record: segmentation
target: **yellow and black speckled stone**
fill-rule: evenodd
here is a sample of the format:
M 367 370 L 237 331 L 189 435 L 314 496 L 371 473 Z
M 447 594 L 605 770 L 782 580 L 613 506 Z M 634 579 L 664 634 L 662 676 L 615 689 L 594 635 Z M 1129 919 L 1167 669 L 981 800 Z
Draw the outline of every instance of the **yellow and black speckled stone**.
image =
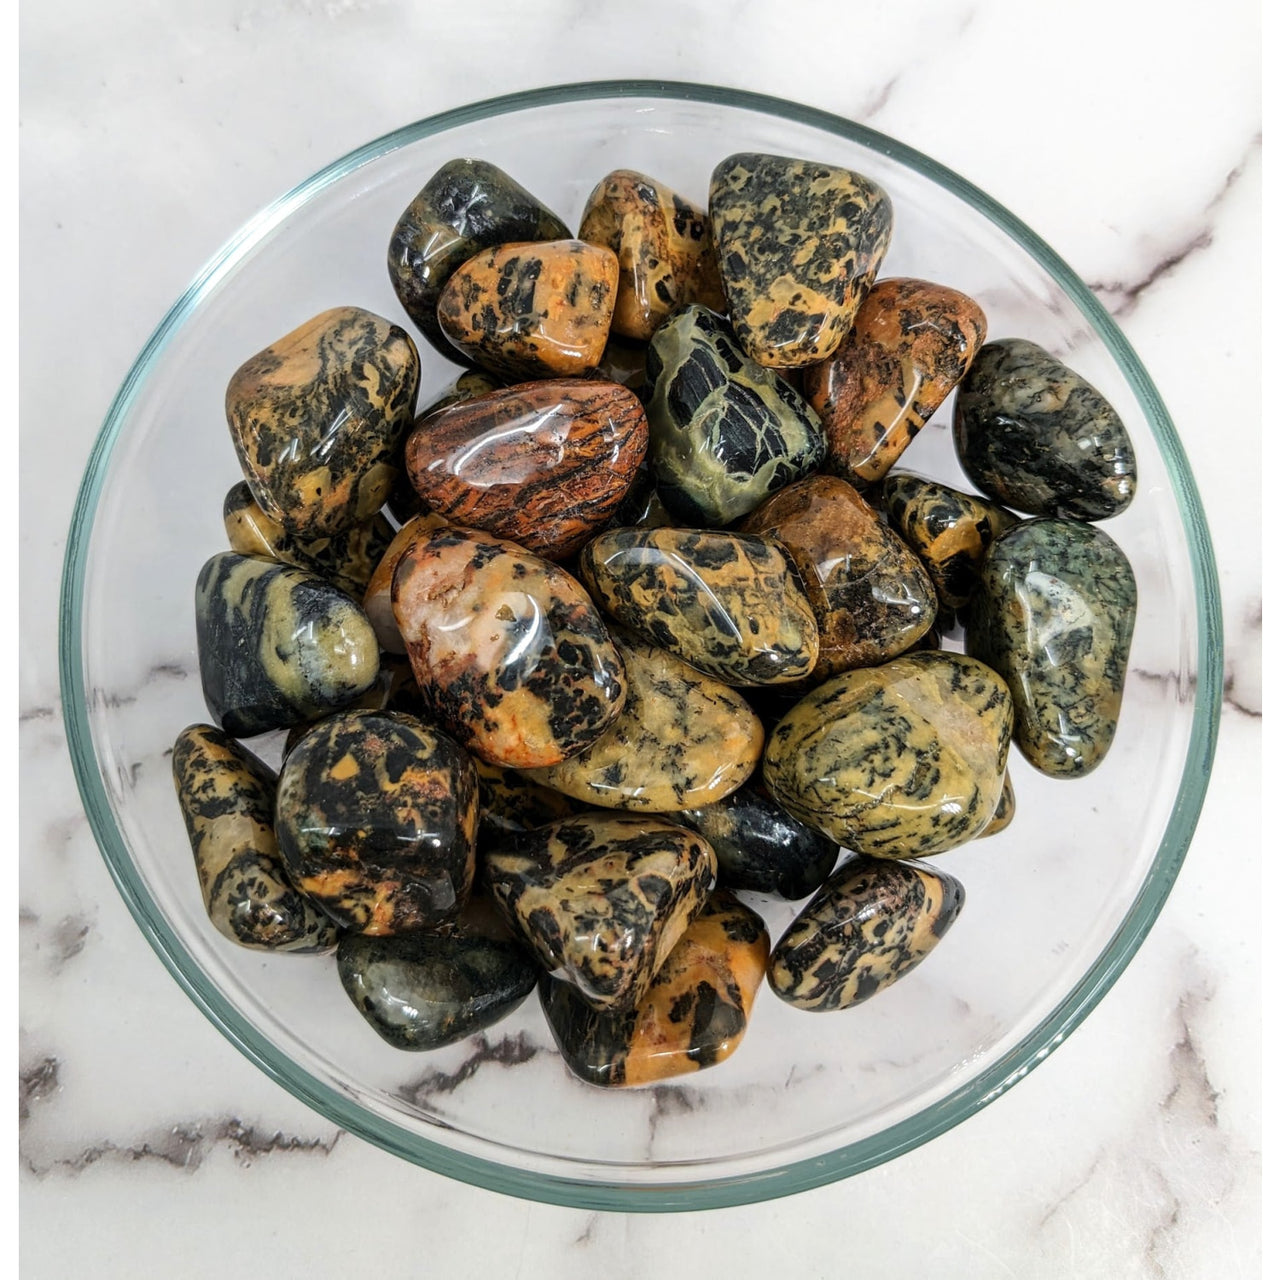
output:
M 754 362 L 735 344 L 724 321 L 704 306 L 692 305 L 665 320 L 649 344 L 646 368 L 651 391 L 645 402 L 650 431 L 649 459 L 660 498 L 675 520 L 699 527 L 726 525 L 751 511 L 769 494 L 820 467 L 828 447 L 821 422 L 801 394 L 776 373 Z
M 740 524 L 741 532 L 772 538 L 784 545 L 796 565 L 820 632 L 820 652 L 813 673 L 816 680 L 851 668 L 882 662 L 908 650 L 933 624 L 937 611 L 936 594 L 923 565 L 848 483 L 834 476 L 810 476 L 774 495 Z
M 812 612 L 781 546 L 771 540 L 716 531 L 657 529 L 611 529 L 593 540 L 582 552 L 580 576 L 595 600 L 620 623 L 673 653 L 698 670 L 732 685 L 765 685 L 800 680 L 812 671 L 818 655 L 818 629 Z
M 703 907 L 714 883 L 717 862 L 709 844 L 697 834 L 652 816 L 585 814 L 524 833 L 483 856 L 483 866 L 501 913 L 534 951 L 546 969 L 572 984 L 592 1008 L 624 1008 L 640 998 L 692 919 Z
M 245 737 L 314 720 L 354 702 L 376 682 L 379 669 L 378 642 L 370 623 L 347 593 L 314 574 L 269 559 L 222 552 L 210 558 L 200 571 L 195 592 L 197 645 L 203 693 L 212 717 L 229 735 Z
M 488 845 L 499 843 L 514 833 L 530 830 L 573 815 L 582 807 L 569 797 L 540 783 L 528 773 L 491 764 L 475 757 L 474 763 L 479 783 L 480 805 L 480 831 L 482 842 Z
M 495 764 L 525 769 L 555 764 L 590 746 L 621 713 L 627 689 L 620 659 L 586 591 L 566 571 L 512 543 L 473 531 L 445 528 L 415 537 L 404 552 L 393 576 L 392 599 L 397 623 L 430 711 L 469 751 Z
M 226 392 L 226 416 L 246 480 L 257 503 L 292 535 L 308 540 L 332 536 L 374 518 L 387 499 L 397 479 L 401 449 L 416 408 L 420 371 L 417 351 L 404 329 L 358 307 L 341 307 L 316 316 L 245 362 L 232 377 Z
M 997 807 L 989 824 L 983 829 L 978 838 L 983 838 L 995 835 L 1007 828 L 1013 820 L 1016 810 L 1016 802 L 1011 777 L 1006 773 Z
M 994 538 L 1017 523 L 1019 518 L 991 502 L 907 472 L 894 472 L 884 479 L 882 494 L 889 521 L 926 568 L 942 605 L 953 610 L 964 607 L 975 590 L 983 557 Z
M 214 926 L 231 941 L 250 948 L 306 953 L 327 950 L 339 942 L 337 925 L 289 881 L 273 829 L 276 779 L 266 766 L 216 727 L 198 724 L 183 729 L 174 745 L 172 766 L 175 788 L 191 844 L 205 905 Z
M 828 358 L 850 331 L 859 305 L 871 287 L 889 243 L 893 220 L 891 201 L 881 188 L 862 175 L 830 165 L 760 153 L 738 153 L 718 163 L 711 178 L 709 204 L 722 279 L 734 332 L 745 351 L 755 362 L 772 367 L 799 368 Z
M 769 939 L 762 919 L 730 895 L 717 889 L 687 929 L 639 1002 L 632 1008 L 619 1011 L 595 1010 L 567 984 L 544 976 L 539 984 L 541 1001 L 562 1056 L 575 1075 L 591 1084 L 609 1087 L 644 1085 L 707 1068 L 727 1059 L 740 1045 L 768 961 Z
M 805 392 L 823 421 L 829 440 L 827 468 L 860 487 L 883 478 L 968 369 L 986 336 L 986 319 L 976 301 L 955 290 L 923 280 L 898 278 L 878 282 L 859 306 L 851 333 L 828 360 L 805 371 Z
M 986 343 L 959 386 L 953 425 L 956 450 L 966 475 L 986 495 L 1016 511 L 1088 521 L 1106 519 L 1126 510 L 1137 490 L 1137 472 L 1133 446 L 1118 413 L 1094 387 L 1039 345 L 1020 338 Z
M 1009 689 L 997 673 L 974 659 L 948 652 L 903 655 L 880 667 L 855 670 L 836 676 L 807 695 L 777 724 L 766 745 L 762 778 L 771 795 L 795 817 L 849 849 L 886 858 L 907 858 L 944 852 L 974 837 L 989 823 L 1000 797 L 1013 727 L 1013 707 Z
M 545 242 L 509 244 L 486 250 L 457 269 L 441 292 L 437 311 L 441 330 L 463 356 L 495 374 L 513 381 L 584 374 L 598 366 L 604 355 L 617 289 L 618 263 L 611 251 L 574 239 Z
M 861 1003 L 912 971 L 933 950 L 961 912 L 965 897 L 962 885 L 955 878 L 930 868 L 858 857 L 839 869 L 805 908 L 775 946 L 767 973 L 773 991 L 792 1007 L 817 1012 L 845 1009 Z
M 477 783 L 471 760 L 449 737 L 408 715 L 383 711 L 358 711 L 332 717 L 303 736 L 283 763 L 276 800 L 275 822 L 282 855 L 294 881 L 344 927 L 374 936 L 401 933 L 457 916 L 467 901 L 474 877 L 478 806 Z
M 612 324 L 614 333 L 646 342 L 667 316 L 693 302 L 723 312 L 725 304 L 707 215 L 670 188 L 636 171 L 621 169 L 606 175 L 588 197 L 580 228 L 580 239 L 608 249 L 618 257 L 619 286 Z
M 1137 582 L 1124 552 L 1105 532 L 1093 526 L 1069 519 L 1042 519 L 1018 525 L 994 540 L 986 556 L 978 590 L 972 599 L 965 636 L 966 651 L 995 669 L 1008 682 L 1016 713 L 1015 739 L 1024 756 L 1040 772 L 1056 777 L 1083 777 L 1100 763 L 1111 746 L 1117 726 L 1137 605 Z
M 416 537 L 438 528 L 446 528 L 449 522 L 434 512 L 423 512 L 406 520 L 384 551 L 366 585 L 362 600 L 363 608 L 377 636 L 382 650 L 395 654 L 403 654 L 407 651 L 396 622 L 391 597 L 394 573 L 405 550 Z
M 626 672 L 628 690 L 623 712 L 596 742 L 571 759 L 532 774 L 539 781 L 588 805 L 645 812 L 670 812 L 716 802 L 741 787 L 754 770 L 764 744 L 764 729 L 743 697 L 730 688 L 698 672 L 678 658 L 645 641 L 616 634 L 612 637 Z
M 438 299 L 447 281 L 458 268 L 486 248 L 509 243 L 565 239 L 572 233 L 565 223 L 499 167 L 483 160 L 461 158 L 448 161 L 429 179 L 398 220 L 389 244 L 387 263 L 391 282 L 402 305 L 420 331 L 446 359 L 458 360 L 458 352 L 441 332 L 437 315 Z

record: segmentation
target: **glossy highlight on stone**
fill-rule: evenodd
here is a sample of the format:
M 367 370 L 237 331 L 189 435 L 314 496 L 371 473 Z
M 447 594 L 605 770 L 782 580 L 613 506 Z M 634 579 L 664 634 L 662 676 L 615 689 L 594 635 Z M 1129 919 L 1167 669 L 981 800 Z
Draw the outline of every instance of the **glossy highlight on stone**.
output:
M 813 674 L 817 680 L 848 669 L 882 662 L 911 648 L 931 628 L 937 613 L 936 593 L 923 565 L 850 484 L 834 476 L 816 475 L 797 482 L 767 500 L 740 525 L 741 532 L 774 539 L 785 546 L 797 568 L 820 633 L 820 653 Z
M 204 902 L 212 923 L 227 939 L 254 949 L 308 953 L 327 950 L 338 942 L 339 931 L 329 918 L 288 880 L 273 828 L 276 779 L 267 767 L 222 731 L 210 725 L 195 724 L 183 729 L 175 742 L 172 759 L 174 785 L 191 845 Z
M 1137 491 L 1136 459 L 1129 435 L 1113 406 L 1090 384 L 1035 342 L 1008 339 L 985 344 L 959 388 L 954 419 L 955 447 L 966 475 L 984 494 L 1019 512 L 1089 521 L 1111 518 L 1126 509 Z
M 469 758 L 448 736 L 408 715 L 384 711 L 356 711 L 332 717 L 302 736 L 281 767 L 274 819 L 281 852 L 293 880 L 345 928 L 372 935 L 402 933 L 457 916 L 467 901 L 474 877 L 478 805 L 476 774 Z
M 447 281 L 458 268 L 486 248 L 509 243 L 565 239 L 571 235 L 569 228 L 550 210 L 498 166 L 482 160 L 462 158 L 450 160 L 432 175 L 398 220 L 389 244 L 387 263 L 392 286 L 409 316 L 434 347 L 449 360 L 458 360 L 458 352 L 442 334 L 437 316 L 439 297 Z
M 776 373 L 751 360 L 735 343 L 724 321 L 705 307 L 694 305 L 672 316 L 659 328 L 649 346 L 646 369 L 652 392 L 645 401 L 651 437 L 649 458 L 659 495 L 674 519 L 696 526 L 724 526 L 749 513 L 769 494 L 821 467 L 827 446 L 821 422 L 801 394 Z
M 877 282 L 860 305 L 851 332 L 829 359 L 805 371 L 805 392 L 824 423 L 829 441 L 827 468 L 858 487 L 882 479 L 969 368 L 986 336 L 986 318 L 976 302 L 958 291 L 923 280 L 898 278 Z
M 576 239 L 505 245 L 485 251 L 458 268 L 442 290 L 437 310 L 441 331 L 464 357 L 501 376 L 513 380 L 579 375 L 597 367 L 604 356 L 617 289 L 618 263 L 613 253 Z
M 765 685 L 802 679 L 813 669 L 818 653 L 818 629 L 811 610 L 779 544 L 766 539 L 722 532 L 662 528 L 609 530 L 590 543 L 582 553 L 580 574 L 592 597 L 618 621 L 684 660 L 696 669 L 732 685 Z
M 722 281 L 735 334 L 745 353 L 763 366 L 798 369 L 830 357 L 851 329 L 858 307 L 871 287 L 889 243 L 893 220 L 891 202 L 883 190 L 868 178 L 845 169 L 806 160 L 756 153 L 737 153 L 718 163 L 711 178 L 709 204 Z
M 752 774 L 764 745 L 764 729 L 742 696 L 661 649 L 642 640 L 614 634 L 614 642 L 626 672 L 628 690 L 623 712 L 596 742 L 575 757 L 532 775 L 539 781 L 582 802 L 604 808 L 664 813 L 716 802 L 734 792 Z
M 420 373 L 418 353 L 404 329 L 358 307 L 340 307 L 316 316 L 246 361 L 233 375 L 226 392 L 226 416 L 245 478 L 258 505 L 290 533 L 307 541 L 331 536 L 373 519 L 388 498 L 397 477 L 400 449 L 415 412 Z
M 974 659 L 948 652 L 921 652 L 897 658 L 879 667 L 854 670 L 836 676 L 807 695 L 779 722 L 766 744 L 762 780 L 772 796 L 796 818 L 849 849 L 886 858 L 909 858 L 940 853 L 975 837 L 990 822 L 1001 793 L 1013 727 L 1013 705 L 1009 690 L 998 674 Z
M 622 1011 L 596 1011 L 566 983 L 544 977 L 539 985 L 540 999 L 560 1051 L 573 1074 L 589 1083 L 607 1087 L 641 1086 L 711 1067 L 729 1057 L 740 1045 L 768 961 L 769 939 L 762 919 L 727 893 L 717 890 L 688 928 L 637 1005 Z
M 995 540 L 984 563 L 980 586 L 972 602 L 965 637 L 966 650 L 1001 674 L 1012 693 L 1016 719 L 1015 738 L 1024 756 L 1039 771 L 1055 777 L 1080 777 L 1097 767 L 1109 750 L 1116 731 L 1137 607 L 1137 588 L 1133 571 L 1123 551 L 1105 532 L 1091 525 L 1067 519 L 1042 519 L 1020 524 Z
M 424 503 L 452 523 L 488 531 L 553 560 L 575 553 L 606 522 L 625 497 L 648 445 L 648 427 L 640 402 L 631 391 L 610 382 L 560 379 L 520 384 L 446 407 L 419 419 L 405 446 L 406 465 L 412 484 Z
M 400 560 L 393 579 L 392 600 L 397 623 L 431 714 L 472 753 L 494 764 L 525 768 L 553 765 L 588 747 L 622 712 L 627 687 L 621 661 L 586 591 L 566 571 L 516 545 L 476 531 L 446 528 L 413 538 Z
M 700 836 L 673 824 L 649 816 L 585 814 L 512 837 L 508 843 L 485 854 L 482 865 L 500 911 L 549 972 L 572 984 L 593 1009 L 626 1007 L 640 998 L 692 919 L 701 910 L 713 886 L 716 868 L 714 852 Z
M 310 721 L 350 704 L 373 686 L 379 671 L 378 642 L 369 621 L 346 592 L 313 574 L 269 559 L 222 552 L 210 558 L 199 572 L 195 595 L 197 645 L 203 694 L 212 717 L 229 734 L 242 738 Z
M 605 176 L 588 197 L 579 232 L 580 239 L 611 250 L 619 261 L 619 285 L 612 326 L 615 333 L 646 342 L 665 318 L 689 303 L 700 303 L 718 311 L 725 308 L 708 215 L 663 184 L 633 170 L 619 169 Z
M 816 1012 L 842 1010 L 858 1005 L 915 969 L 936 946 L 960 914 L 965 898 L 963 887 L 954 877 L 930 868 L 861 857 L 842 866 L 799 915 L 774 948 L 768 971 L 769 984 L 780 998 L 793 1007 Z

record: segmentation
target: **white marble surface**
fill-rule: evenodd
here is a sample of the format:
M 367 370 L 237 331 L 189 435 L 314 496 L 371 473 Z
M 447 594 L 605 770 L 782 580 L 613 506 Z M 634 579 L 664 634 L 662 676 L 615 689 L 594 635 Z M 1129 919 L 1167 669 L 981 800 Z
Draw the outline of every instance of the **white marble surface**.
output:
M 24 1276 L 237 1275 L 248 1265 L 271 1275 L 628 1276 L 648 1273 L 843 1276 L 880 1269 L 953 1277 L 1228 1277 L 1257 1275 L 1260 1171 L 1256 894 L 1262 868 L 1257 823 L 1261 694 L 1258 447 L 1260 60 L 1254 5 L 1228 0 L 1203 24 L 1130 0 L 1089 0 L 1054 11 L 1021 0 L 741 3 L 496 0 L 468 9 L 402 0 L 209 0 L 201 5 L 49 0 L 22 10 L 22 326 L 20 1144 Z M 80 808 L 63 740 L 56 676 L 57 581 L 75 485 L 113 391 L 155 323 L 201 263 L 257 208 L 346 149 L 409 120 L 496 92 L 576 79 L 630 76 L 694 79 L 778 93 L 870 123 L 956 168 L 1025 218 L 1099 290 L 1151 371 L 1179 425 L 1208 510 L 1222 573 L 1229 681 L 1216 768 L 1198 834 L 1165 911 L 1137 958 L 1081 1030 L 1008 1096 L 930 1145 L 851 1180 L 771 1205 L 665 1218 L 591 1214 L 509 1200 L 412 1169 L 313 1115 L 243 1059 L 181 994 L 135 927 L 109 879 Z

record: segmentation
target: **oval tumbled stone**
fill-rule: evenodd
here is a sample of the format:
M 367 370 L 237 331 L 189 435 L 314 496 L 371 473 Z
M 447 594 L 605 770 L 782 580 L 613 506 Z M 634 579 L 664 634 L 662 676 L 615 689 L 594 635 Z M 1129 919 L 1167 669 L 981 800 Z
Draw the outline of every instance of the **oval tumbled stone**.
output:
M 1108 752 L 1116 730 L 1137 606 L 1137 584 L 1124 551 L 1104 532 L 1090 525 L 1067 519 L 1043 519 L 1019 525 L 995 539 L 987 555 L 965 633 L 965 650 L 999 672 L 1008 683 L 1015 704 L 1015 740 L 1030 763 L 1041 772 L 1056 777 L 1082 776 L 1097 766 Z
M 1013 710 L 1009 689 L 994 671 L 974 659 L 948 652 L 920 652 L 897 658 L 879 667 L 854 670 L 835 677 L 805 696 L 774 728 L 764 751 L 763 780 L 770 793 L 795 817 L 851 850 L 889 858 L 907 858 L 944 852 L 976 836 L 989 823 L 1000 797 L 1013 726 Z
M 762 685 L 800 680 L 811 672 L 818 656 L 818 630 L 812 611 L 780 545 L 768 539 L 712 531 L 657 528 L 611 530 L 599 536 L 582 551 L 581 577 L 594 598 L 618 621 L 683 659 L 696 669 L 732 685 Z
M 400 449 L 414 416 L 420 377 L 419 355 L 404 329 L 358 307 L 342 307 L 319 314 L 248 360 L 234 373 L 226 392 L 226 416 L 246 480 L 258 504 L 290 533 L 304 539 L 325 538 L 372 519 L 387 500 L 398 475 Z
M 764 729 L 742 695 L 692 668 L 675 656 L 641 640 L 614 635 L 614 642 L 626 672 L 628 690 L 623 712 L 596 742 L 575 757 L 531 775 L 537 780 L 580 801 L 601 807 L 653 812 L 668 812 L 713 803 L 738 789 L 753 772 L 764 744 Z
M 664 321 L 649 345 L 646 368 L 652 392 L 645 402 L 651 437 L 649 458 L 659 495 L 673 518 L 694 525 L 724 526 L 747 514 L 772 492 L 820 467 L 828 448 L 821 422 L 801 394 L 776 373 L 754 362 L 736 346 L 724 321 L 706 308 L 694 304 Z
M 246 737 L 311 721 L 351 703 L 375 684 L 379 670 L 378 640 L 369 621 L 348 594 L 318 576 L 268 559 L 223 552 L 208 559 L 198 576 L 195 595 L 197 648 L 204 698 L 213 717 L 224 730 L 235 737 Z
M 627 687 L 621 661 L 586 591 L 566 571 L 516 545 L 479 532 L 447 528 L 417 536 L 404 551 L 393 577 L 392 598 L 396 621 L 431 714 L 469 750 L 491 763 L 523 768 L 555 765 L 597 740 L 622 711 Z
M 571 983 L 594 1008 L 622 1007 L 637 1001 L 707 898 L 717 871 L 711 847 L 696 833 L 653 817 L 589 814 L 570 818 L 518 836 L 483 857 L 483 866 L 501 912 L 550 972 Z
M 1111 404 L 1088 382 L 1039 345 L 1021 338 L 986 343 L 960 385 L 954 419 L 954 439 L 964 472 L 981 491 L 1002 504 L 1033 515 L 1069 517 L 1087 521 L 1105 519 L 1126 510 L 1137 489 L 1135 452 L 1125 427 Z
M 916 968 L 944 936 L 962 910 L 965 894 L 959 880 L 933 869 L 871 858 L 857 858 L 840 868 L 799 915 L 773 949 L 768 971 L 769 983 L 779 997 L 794 1008 L 818 1012 L 845 1009 L 860 1004 Z
M 205 905 L 214 927 L 232 941 L 249 948 L 307 953 L 326 950 L 338 943 L 338 926 L 289 881 L 273 829 L 276 779 L 267 766 L 214 726 L 195 724 L 180 732 L 173 748 L 172 769 L 175 788 L 191 845 Z
M 609 382 L 561 379 L 526 383 L 446 407 L 419 419 L 406 445 L 405 456 L 410 479 L 424 503 L 452 523 L 491 532 L 554 560 L 576 552 L 622 503 L 648 446 L 648 427 L 640 402 L 630 390 Z
M 335 716 L 311 729 L 299 740 L 282 765 L 276 801 L 276 829 L 281 852 L 295 882 L 344 927 L 373 935 L 397 934 L 458 915 L 467 901 L 474 877 L 478 806 L 476 777 L 470 759 L 449 737 L 409 715 L 384 711 L 358 711 Z

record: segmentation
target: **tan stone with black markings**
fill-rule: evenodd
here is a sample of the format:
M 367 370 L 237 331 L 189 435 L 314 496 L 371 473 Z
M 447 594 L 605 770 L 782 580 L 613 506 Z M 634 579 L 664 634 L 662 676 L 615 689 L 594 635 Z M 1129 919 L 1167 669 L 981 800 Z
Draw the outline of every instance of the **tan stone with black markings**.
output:
M 597 1086 L 622 1087 L 648 1084 L 711 1067 L 728 1058 L 741 1043 L 769 958 L 769 938 L 762 919 L 728 893 L 717 889 L 687 929 L 639 1002 L 631 1010 L 595 1011 L 568 984 L 544 977 L 540 983 L 540 997 L 559 1050 L 575 1076 Z
M 478 808 L 477 781 L 470 758 L 448 736 L 408 715 L 383 710 L 342 713 L 318 725 L 300 739 L 283 763 L 276 800 L 275 822 L 282 855 L 294 881 L 344 927 L 375 936 L 397 934 L 456 917 L 467 902 L 474 876 Z
M 819 636 L 813 613 L 780 545 L 769 539 L 722 532 L 665 528 L 609 530 L 590 543 L 582 552 L 580 576 L 595 600 L 620 623 L 673 653 L 698 670 L 732 685 L 763 685 L 795 681 L 808 675 L 817 660 Z
M 886 858 L 907 858 L 941 853 L 974 837 L 990 822 L 999 801 L 1013 729 L 1013 705 L 1008 686 L 994 671 L 972 658 L 949 652 L 920 652 L 900 657 L 879 667 L 854 670 L 836 676 L 801 699 L 775 727 L 764 752 L 763 780 L 770 793 L 797 819 L 821 831 L 846 848 Z
M 515 836 L 500 848 L 487 852 L 481 861 L 499 907 L 514 929 L 530 945 L 546 969 L 574 986 L 592 1008 L 624 1008 L 638 1000 L 708 897 L 716 875 L 716 860 L 710 844 L 694 833 L 652 816 L 585 814 Z
M 503 245 L 480 253 L 457 270 L 441 292 L 437 313 L 442 332 L 465 358 L 511 381 L 583 374 L 595 368 L 603 359 L 617 290 L 618 262 L 612 252 L 575 239 Z
M 665 318 L 690 303 L 700 303 L 722 313 L 725 307 L 708 215 L 668 187 L 634 170 L 618 169 L 605 176 L 588 197 L 578 237 L 612 251 L 619 261 L 619 284 L 612 324 L 614 333 L 646 342 Z
M 907 863 L 859 857 L 839 868 L 778 941 L 770 959 L 768 977 L 774 992 L 791 1007 L 818 1012 L 846 1009 L 860 1004 L 915 969 L 940 941 L 960 913 L 965 897 L 961 883 L 947 874 Z
M 247 483 L 260 506 L 294 536 L 311 540 L 334 535 L 375 517 L 397 481 L 401 445 L 415 413 L 420 374 L 418 354 L 408 334 L 397 325 L 358 307 L 340 307 L 317 315 L 245 362 L 234 374 L 226 390 L 226 416 Z
M 192 849 L 205 907 L 214 926 L 226 937 L 240 945 L 257 949 L 308 953 L 330 949 L 339 942 L 338 926 L 289 881 L 273 828 L 276 779 L 269 769 L 225 733 L 211 725 L 195 724 L 183 729 L 175 743 L 171 764 L 175 788 Z
M 417 535 L 404 551 L 393 578 L 392 597 L 397 624 L 431 714 L 471 752 L 499 766 L 530 768 L 555 764 L 585 749 L 603 733 L 622 711 L 627 688 L 622 664 L 600 618 L 583 587 L 564 570 L 512 543 L 476 531 L 448 528 Z
M 764 729 L 742 695 L 694 669 L 673 655 L 640 639 L 614 634 L 614 643 L 626 670 L 628 690 L 623 712 L 608 730 L 585 751 L 551 768 L 532 772 L 535 779 L 582 802 L 602 807 L 648 812 L 670 812 L 711 804 L 735 792 L 752 774 L 764 745 Z

